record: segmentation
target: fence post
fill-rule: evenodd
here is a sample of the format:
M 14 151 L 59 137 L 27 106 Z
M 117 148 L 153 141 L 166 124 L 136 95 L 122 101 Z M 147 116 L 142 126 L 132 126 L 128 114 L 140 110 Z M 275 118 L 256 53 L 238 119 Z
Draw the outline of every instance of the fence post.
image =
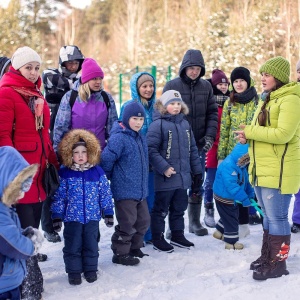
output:
M 166 78 L 167 81 L 170 81 L 171 79 L 171 74 L 172 70 L 171 72 L 171 67 L 169 64 Z
M 120 109 L 121 111 L 122 99 L 122 82 L 123 74 L 119 74 L 119 95 Z
M 151 74 L 154 78 L 156 81 L 156 74 L 157 70 L 156 66 L 153 65 L 151 69 Z

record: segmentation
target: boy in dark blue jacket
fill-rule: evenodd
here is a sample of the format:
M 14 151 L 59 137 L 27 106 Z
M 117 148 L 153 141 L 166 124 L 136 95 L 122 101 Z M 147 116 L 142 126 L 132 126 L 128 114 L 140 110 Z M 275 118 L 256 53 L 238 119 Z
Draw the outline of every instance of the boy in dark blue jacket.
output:
M 150 125 L 147 136 L 150 163 L 154 170 L 155 182 L 155 199 L 153 209 L 151 215 L 151 227 L 154 249 L 170 253 L 173 252 L 173 245 L 184 248 L 188 248 L 195 245 L 185 238 L 184 233 L 184 213 L 188 205 L 188 200 L 187 189 L 191 189 L 193 174 L 193 181 L 192 192 L 196 194 L 198 193 L 202 184 L 202 168 L 196 144 L 191 127 L 185 117 L 188 113 L 188 109 L 186 105 L 183 101 L 179 92 L 174 90 L 169 90 L 164 93 L 155 105 L 155 111 L 153 117 L 153 121 Z M 165 225 L 165 217 L 169 214 L 169 225 L 171 232 L 171 240 L 170 244 L 164 239 Z
M 244 247 L 242 243 L 238 243 L 239 237 L 239 210 L 236 202 L 240 203 L 245 207 L 251 206 L 251 201 L 249 200 L 254 198 L 254 190 L 249 181 L 248 172 L 247 167 L 250 161 L 248 153 L 248 144 L 239 144 L 234 147 L 232 151 L 218 167 L 215 180 L 213 186 L 214 197 L 220 218 L 216 226 L 216 230 L 212 236 L 218 239 L 225 241 L 225 249 L 236 249 L 240 250 Z
M 107 145 L 103 152 L 101 165 L 111 181 L 111 187 L 115 205 L 116 216 L 118 224 L 115 228 L 115 232 L 112 237 L 112 249 L 114 254 L 112 260 L 113 263 L 125 265 L 135 265 L 139 263 L 139 259 L 146 255 L 140 249 L 143 245 L 143 238 L 150 224 L 150 218 L 146 199 L 148 195 L 148 181 L 149 165 L 147 145 L 145 136 L 140 132 L 144 122 L 145 114 L 145 110 L 141 103 L 134 101 L 126 105 L 123 111 L 122 117 L 122 121 L 116 121 L 110 133 L 110 137 Z

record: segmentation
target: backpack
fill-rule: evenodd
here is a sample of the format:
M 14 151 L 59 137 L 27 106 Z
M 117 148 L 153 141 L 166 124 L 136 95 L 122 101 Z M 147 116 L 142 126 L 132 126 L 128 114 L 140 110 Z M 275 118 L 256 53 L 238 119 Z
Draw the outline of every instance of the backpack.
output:
M 73 89 L 72 89 L 70 97 L 69 102 L 71 108 L 71 110 L 73 106 L 77 97 L 78 93 L 79 92 L 75 90 Z M 109 98 L 106 92 L 102 90 L 101 93 L 102 96 L 104 100 L 104 102 L 107 108 L 108 111 L 110 107 L 110 103 Z

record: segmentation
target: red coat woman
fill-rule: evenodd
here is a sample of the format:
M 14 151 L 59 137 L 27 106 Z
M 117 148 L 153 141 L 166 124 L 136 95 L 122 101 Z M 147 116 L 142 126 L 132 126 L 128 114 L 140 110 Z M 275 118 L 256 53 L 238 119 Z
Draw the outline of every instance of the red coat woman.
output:
M 2 78 L 0 82 L 0 146 L 11 146 L 15 148 L 19 151 L 29 164 L 39 163 L 39 169 L 33 180 L 31 188 L 17 206 L 17 211 L 21 221 L 22 228 L 29 226 L 38 227 L 40 222 L 42 203 L 47 197 L 42 185 L 42 179 L 46 165 L 46 160 L 42 150 L 42 141 L 40 135 L 41 132 L 46 155 L 49 161 L 58 166 L 57 160 L 51 144 L 49 135 L 50 113 L 47 103 L 40 91 L 41 81 L 39 74 L 39 70 L 41 62 L 40 56 L 32 49 L 28 47 L 21 47 L 15 52 L 11 60 L 12 64 L 8 71 Z

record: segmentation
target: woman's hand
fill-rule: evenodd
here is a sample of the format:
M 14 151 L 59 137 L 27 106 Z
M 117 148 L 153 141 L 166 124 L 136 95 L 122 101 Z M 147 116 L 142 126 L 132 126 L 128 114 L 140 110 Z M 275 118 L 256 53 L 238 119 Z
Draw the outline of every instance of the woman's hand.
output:
M 236 130 L 238 131 L 233 131 L 234 134 L 236 134 L 235 139 L 240 140 L 238 141 L 242 144 L 246 144 L 247 142 L 247 138 L 246 138 L 244 130 Z M 246 128 L 245 127 L 244 123 L 243 125 L 242 123 L 239 127 L 242 129 Z
M 167 177 L 171 177 L 171 175 L 176 174 L 176 172 L 173 167 L 171 167 L 167 169 L 164 173 L 165 176 Z

